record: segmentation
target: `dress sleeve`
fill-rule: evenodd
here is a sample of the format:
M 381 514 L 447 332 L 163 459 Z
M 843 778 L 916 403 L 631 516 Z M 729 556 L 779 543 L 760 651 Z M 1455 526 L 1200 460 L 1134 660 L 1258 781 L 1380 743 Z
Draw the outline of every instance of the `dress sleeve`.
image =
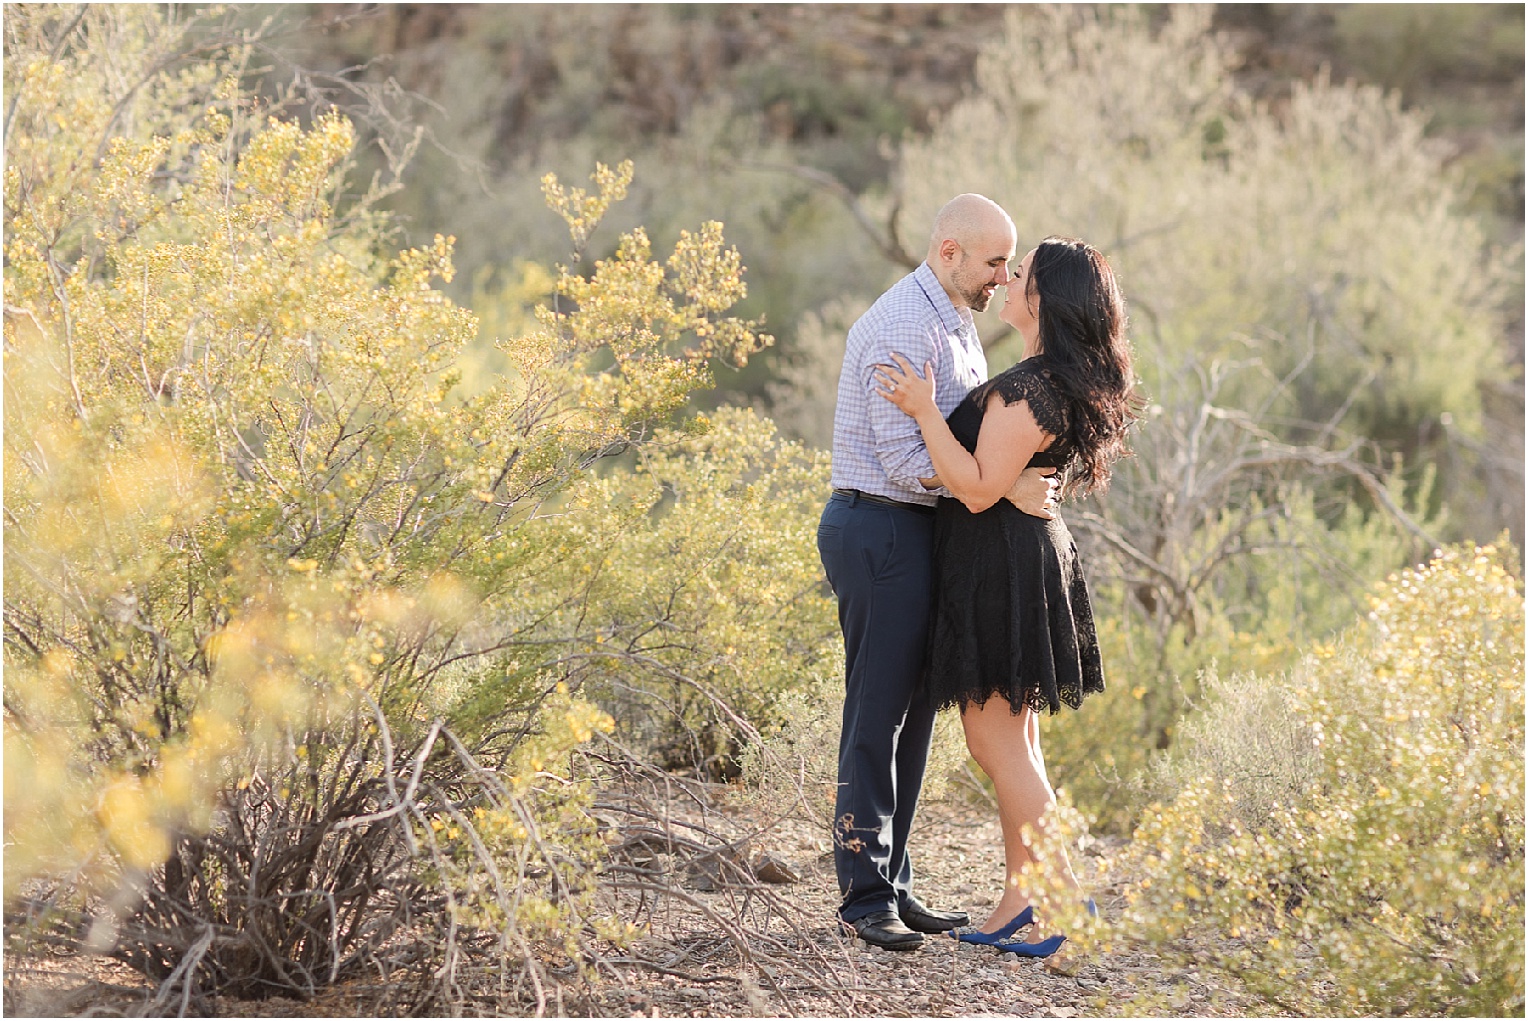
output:
M 1053 382 L 1044 370 L 1021 364 L 1003 373 L 993 381 L 993 389 L 1008 406 L 1025 401 L 1040 427 L 1047 433 L 1058 438 L 1064 437 L 1068 431 L 1069 419 L 1066 406 Z

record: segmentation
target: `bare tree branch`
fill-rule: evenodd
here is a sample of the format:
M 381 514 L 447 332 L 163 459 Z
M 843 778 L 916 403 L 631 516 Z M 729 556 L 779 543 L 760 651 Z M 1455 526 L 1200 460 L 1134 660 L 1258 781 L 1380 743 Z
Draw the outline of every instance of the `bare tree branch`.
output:
M 893 264 L 911 270 L 919 265 L 922 259 L 905 250 L 895 232 L 895 214 L 891 224 L 884 229 L 874 222 L 852 190 L 828 172 L 802 165 L 742 159 L 733 161 L 732 165 L 739 169 L 790 174 L 808 182 L 838 199 L 848 210 L 882 255 Z

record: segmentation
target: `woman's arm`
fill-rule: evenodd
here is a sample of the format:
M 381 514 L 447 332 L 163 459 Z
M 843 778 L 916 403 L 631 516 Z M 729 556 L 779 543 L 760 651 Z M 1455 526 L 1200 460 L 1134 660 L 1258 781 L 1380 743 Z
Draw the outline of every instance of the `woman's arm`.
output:
M 974 456 L 952 435 L 934 400 L 934 389 L 928 364 L 921 378 L 902 355 L 892 354 L 900 368 L 880 367 L 880 394 L 917 421 L 937 475 L 945 488 L 975 514 L 985 510 L 1007 496 L 1034 453 L 1048 446 L 1052 438 L 1040 428 L 1026 401 L 1008 405 L 995 394 L 988 400 Z

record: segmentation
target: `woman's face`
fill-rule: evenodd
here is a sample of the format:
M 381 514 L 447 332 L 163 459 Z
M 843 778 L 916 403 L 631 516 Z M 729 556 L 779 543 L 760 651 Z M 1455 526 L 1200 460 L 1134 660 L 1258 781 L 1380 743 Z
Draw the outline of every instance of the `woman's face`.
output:
M 1012 273 L 1006 288 L 1006 300 L 1000 311 L 1000 319 L 1023 333 L 1031 330 L 1037 322 L 1039 307 L 1038 295 L 1029 294 L 1029 275 L 1035 252 L 1032 248 L 1024 257 Z

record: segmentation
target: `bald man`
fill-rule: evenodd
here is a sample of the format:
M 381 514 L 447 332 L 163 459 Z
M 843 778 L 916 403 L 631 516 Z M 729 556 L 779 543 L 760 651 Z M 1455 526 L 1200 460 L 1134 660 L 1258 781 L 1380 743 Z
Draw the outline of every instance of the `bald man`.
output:
M 914 897 L 908 839 L 927 760 L 935 713 L 920 691 L 931 599 L 934 508 L 941 490 L 928 490 L 919 480 L 936 474 L 915 421 L 876 393 L 875 365 L 891 364 L 894 351 L 916 366 L 932 363 L 939 409 L 947 416 L 971 388 L 987 380 L 987 368 L 972 312 L 986 310 L 996 287 L 1007 283 L 1016 245 L 1015 225 L 999 205 L 981 195 L 963 194 L 948 202 L 936 217 L 925 262 L 883 294 L 849 331 L 837 399 L 832 457 L 832 492 L 818 528 L 819 553 L 837 599 L 846 652 L 846 690 L 840 746 L 834 842 L 842 924 L 859 938 L 886 949 L 911 950 L 921 946 L 924 936 L 969 923 L 965 913 L 932 911 Z M 1024 511 L 1049 519 L 1050 485 L 1041 469 L 1023 474 L 1008 497 Z

